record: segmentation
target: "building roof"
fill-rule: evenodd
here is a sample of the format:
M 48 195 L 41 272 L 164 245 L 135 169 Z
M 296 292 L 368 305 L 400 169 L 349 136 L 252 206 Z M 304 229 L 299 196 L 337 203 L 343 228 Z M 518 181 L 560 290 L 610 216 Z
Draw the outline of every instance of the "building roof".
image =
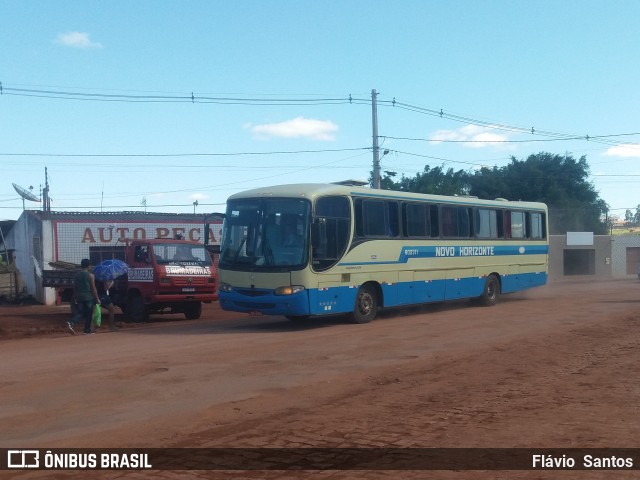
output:
M 202 214 L 178 213 L 154 212 L 128 211 L 79 212 L 57 212 L 53 211 L 47 212 L 39 210 L 25 210 L 24 213 L 41 220 L 64 221 L 89 221 L 98 222 L 102 221 L 107 222 L 111 221 L 130 222 L 174 222 L 197 223 L 204 223 L 205 217 L 207 217 L 207 221 L 212 222 L 217 220 L 221 221 L 221 216 L 216 218 L 219 214 L 204 213 Z
M 16 222 L 15 220 L 6 220 L 4 221 L 0 221 L 0 229 L 2 230 L 2 234 L 5 235 L 8 233 Z M 0 238 L 1 242 L 2 238 Z

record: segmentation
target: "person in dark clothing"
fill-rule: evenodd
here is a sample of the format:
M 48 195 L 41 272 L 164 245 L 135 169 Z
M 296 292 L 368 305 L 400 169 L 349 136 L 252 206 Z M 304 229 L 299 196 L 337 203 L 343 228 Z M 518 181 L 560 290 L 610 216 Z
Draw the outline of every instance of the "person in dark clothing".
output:
M 91 264 L 90 259 L 82 259 L 81 264 L 82 270 L 76 274 L 74 281 L 74 292 L 75 310 L 71 320 L 67 322 L 67 326 L 71 333 L 75 335 L 75 327 L 80 319 L 84 321 L 83 332 L 86 335 L 93 334 L 92 323 L 93 308 L 95 304 L 100 305 L 100 300 L 96 288 L 94 275 L 89 271 Z
M 114 322 L 115 310 L 115 306 L 110 296 L 110 290 L 114 284 L 114 280 L 106 280 L 97 282 L 96 288 L 98 292 L 100 303 L 101 306 L 107 309 L 109 316 L 109 327 L 111 331 L 116 331 L 117 329 Z

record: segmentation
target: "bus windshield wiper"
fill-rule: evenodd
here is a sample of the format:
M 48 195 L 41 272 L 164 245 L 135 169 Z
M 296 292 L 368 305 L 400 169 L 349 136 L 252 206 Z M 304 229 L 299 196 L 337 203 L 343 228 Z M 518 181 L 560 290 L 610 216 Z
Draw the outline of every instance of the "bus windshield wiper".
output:
M 263 240 L 263 247 L 265 256 L 266 264 L 271 265 L 274 263 L 274 258 L 273 251 L 267 238 L 266 234 L 265 233 Z
M 241 251 L 247 240 L 248 236 L 244 236 L 242 239 L 242 240 L 235 253 L 232 264 L 236 264 L 236 263 Z

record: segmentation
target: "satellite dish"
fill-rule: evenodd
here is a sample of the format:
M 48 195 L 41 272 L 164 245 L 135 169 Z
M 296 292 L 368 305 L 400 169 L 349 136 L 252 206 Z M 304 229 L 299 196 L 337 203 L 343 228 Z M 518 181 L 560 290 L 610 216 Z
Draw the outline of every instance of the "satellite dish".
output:
M 25 210 L 25 200 L 27 200 L 35 202 L 40 202 L 40 199 L 38 198 L 34 195 L 28 190 L 13 183 L 14 184 L 12 184 L 17 193 L 22 197 L 23 206 L 23 210 Z
M 40 202 L 40 199 L 34 195 L 28 190 L 13 183 L 13 186 L 16 191 L 23 199 L 35 202 Z

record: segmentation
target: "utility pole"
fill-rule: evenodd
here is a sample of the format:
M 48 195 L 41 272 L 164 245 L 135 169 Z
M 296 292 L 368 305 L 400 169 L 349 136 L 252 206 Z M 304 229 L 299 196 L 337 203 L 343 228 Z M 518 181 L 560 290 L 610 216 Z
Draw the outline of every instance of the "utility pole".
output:
M 47 167 L 45 167 L 45 186 L 42 193 L 43 211 L 48 212 L 52 211 L 51 210 L 51 206 L 50 202 L 49 193 L 48 174 Z
M 379 156 L 378 133 L 377 104 L 377 93 L 374 88 L 372 91 L 372 115 L 373 137 L 373 188 L 380 189 L 380 161 Z

